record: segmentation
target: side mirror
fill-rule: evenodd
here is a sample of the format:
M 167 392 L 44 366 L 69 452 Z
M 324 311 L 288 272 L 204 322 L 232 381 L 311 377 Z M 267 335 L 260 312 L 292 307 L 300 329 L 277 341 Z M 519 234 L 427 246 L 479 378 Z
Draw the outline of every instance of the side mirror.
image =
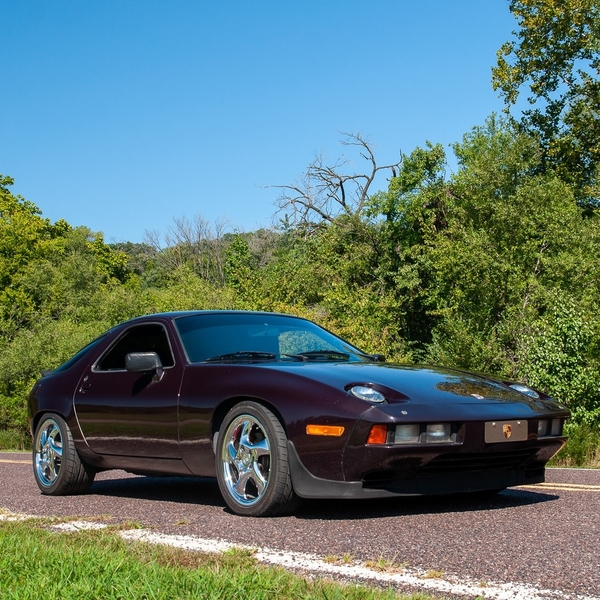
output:
M 125 366 L 127 371 L 134 372 L 143 372 L 162 371 L 163 366 L 161 360 L 156 352 L 134 352 L 126 355 L 125 360 Z
M 381 354 L 372 354 L 368 356 L 375 362 L 386 362 L 386 358 L 385 355 Z

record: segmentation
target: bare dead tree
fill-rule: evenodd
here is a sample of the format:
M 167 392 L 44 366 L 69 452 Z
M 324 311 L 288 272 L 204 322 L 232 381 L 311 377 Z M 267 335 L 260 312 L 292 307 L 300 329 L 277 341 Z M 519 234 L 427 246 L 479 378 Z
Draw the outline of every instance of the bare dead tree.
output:
M 284 212 L 286 222 L 293 226 L 302 226 L 311 230 L 325 223 L 331 222 L 340 215 L 359 216 L 364 210 L 370 195 L 370 189 L 378 173 L 387 170 L 391 170 L 391 176 L 395 177 L 402 162 L 402 155 L 397 163 L 378 166 L 371 144 L 360 133 L 354 134 L 348 132 L 340 142 L 345 146 L 358 148 L 359 155 L 367 162 L 367 168 L 365 173 L 348 172 L 351 162 L 349 158 L 341 158 L 332 166 L 326 164 L 322 156 L 317 155 L 298 182 L 292 185 L 280 185 L 272 186 L 281 190 L 281 194 L 276 201 L 278 212 Z
M 196 215 L 192 220 L 186 217 L 175 218 L 173 225 L 169 227 L 164 235 L 154 232 L 145 232 L 145 242 L 154 248 L 157 252 L 158 261 L 163 269 L 170 271 L 186 266 L 191 267 L 196 274 L 206 280 L 216 284 L 222 284 L 225 279 L 225 250 L 227 243 L 225 237 L 229 227 L 225 220 L 219 219 L 212 225 L 200 215 Z

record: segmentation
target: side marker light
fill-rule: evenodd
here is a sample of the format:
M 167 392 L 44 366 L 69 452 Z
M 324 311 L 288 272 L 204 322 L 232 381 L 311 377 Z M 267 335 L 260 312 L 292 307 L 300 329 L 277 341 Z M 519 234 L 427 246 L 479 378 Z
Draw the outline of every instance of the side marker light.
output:
M 306 431 L 307 435 L 327 436 L 340 437 L 344 433 L 345 427 L 343 426 L 332 426 L 322 425 L 310 424 L 306 426 Z

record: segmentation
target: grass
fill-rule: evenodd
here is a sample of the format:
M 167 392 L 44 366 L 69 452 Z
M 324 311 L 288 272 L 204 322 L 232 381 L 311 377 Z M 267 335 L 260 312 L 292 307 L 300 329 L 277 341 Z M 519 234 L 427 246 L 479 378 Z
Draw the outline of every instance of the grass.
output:
M 341 556 L 333 555 L 328 555 L 323 559 L 325 563 L 334 564 L 344 564 L 348 565 L 354 562 L 353 556 L 349 553 L 345 553 Z
M 374 560 L 369 560 L 365 562 L 365 566 L 375 571 L 397 573 L 401 572 L 407 567 L 407 563 L 397 563 L 396 561 L 385 558 L 381 556 Z
M 393 591 L 337 583 L 320 579 L 306 579 L 279 568 L 269 568 L 258 564 L 250 551 L 232 551 L 220 554 L 206 554 L 150 544 L 125 542 L 113 530 L 88 530 L 75 533 L 58 533 L 49 529 L 46 520 L 22 522 L 0 521 L 0 599 L 5 600 L 38 600 L 41 594 L 45 600 L 78 600 L 82 598 L 139 600 L 218 599 L 228 600 L 237 598 L 251 600 L 276 598 L 280 600 L 304 599 L 351 600 L 431 600 L 431 596 L 419 594 L 401 595 Z
M 29 435 L 25 435 L 21 431 L 10 429 L 0 429 L 0 451 L 27 451 L 31 450 L 31 440 Z
M 577 467 L 600 468 L 600 430 L 586 425 L 569 424 L 567 424 L 565 432 L 569 439 L 566 445 L 550 463 L 550 466 L 561 467 Z
M 431 569 L 427 571 L 427 572 L 423 577 L 423 578 L 428 579 L 441 579 L 443 576 L 443 572 L 438 570 L 433 570 Z

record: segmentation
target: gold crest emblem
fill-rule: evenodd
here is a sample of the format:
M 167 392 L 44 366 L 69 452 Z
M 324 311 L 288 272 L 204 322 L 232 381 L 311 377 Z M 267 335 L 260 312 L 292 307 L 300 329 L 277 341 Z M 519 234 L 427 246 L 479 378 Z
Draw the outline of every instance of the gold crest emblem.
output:
M 511 437 L 512 433 L 512 426 L 509 424 L 504 424 L 503 427 L 503 433 L 505 438 L 508 439 Z

